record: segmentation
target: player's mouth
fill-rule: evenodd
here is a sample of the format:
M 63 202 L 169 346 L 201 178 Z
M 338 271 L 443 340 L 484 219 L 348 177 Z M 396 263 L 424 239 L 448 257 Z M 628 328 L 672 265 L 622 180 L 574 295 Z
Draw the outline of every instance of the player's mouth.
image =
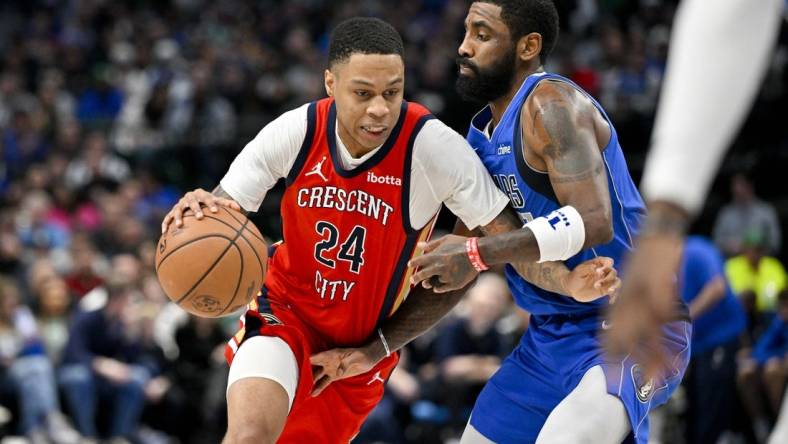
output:
M 464 57 L 459 57 L 456 59 L 456 63 L 458 66 L 458 71 L 460 75 L 468 76 L 472 76 L 477 74 L 478 68 L 477 66 Z
M 471 76 L 475 75 L 475 71 L 469 66 L 460 64 L 462 65 L 459 65 L 459 74 L 462 75 L 467 76 Z
M 387 126 L 375 125 L 367 125 L 365 126 L 361 126 L 362 132 L 374 138 L 379 138 L 386 134 Z

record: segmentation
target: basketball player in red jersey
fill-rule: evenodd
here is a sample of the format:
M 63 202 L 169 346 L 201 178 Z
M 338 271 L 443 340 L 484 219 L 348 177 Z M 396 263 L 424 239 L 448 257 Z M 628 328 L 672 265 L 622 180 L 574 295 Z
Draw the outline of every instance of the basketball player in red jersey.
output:
M 408 262 L 417 252 L 417 244 L 428 237 L 442 202 L 469 227 L 479 227 L 489 234 L 520 228 L 520 223 L 464 138 L 433 118 L 423 106 L 403 101 L 404 78 L 403 47 L 400 36 L 391 26 L 379 20 L 355 18 L 341 23 L 332 34 L 325 85 L 329 97 L 287 112 L 266 126 L 241 152 L 213 194 L 200 189 L 186 194 L 163 220 L 163 231 L 171 223 L 181 226 L 183 210 L 190 209 L 201 219 L 204 205 L 214 212 L 219 205 L 250 211 L 257 210 L 266 193 L 280 177 L 287 181 L 281 207 L 284 241 L 271 251 L 264 287 L 242 318 L 243 328 L 228 344 L 228 430 L 225 443 L 315 442 L 346 443 L 359 431 L 360 425 L 383 394 L 383 386 L 399 356 L 391 352 L 412 338 L 408 336 L 436 322 L 454 305 L 462 292 L 432 298 L 431 291 L 420 287 L 405 301 L 410 290 Z M 559 289 L 578 298 L 595 298 L 619 285 L 611 262 L 596 258 L 570 272 L 560 263 L 536 264 L 546 270 L 538 285 Z M 338 359 L 326 350 L 366 345 L 353 351 L 353 376 L 331 383 Z M 395 316 L 399 325 L 413 325 L 412 331 L 400 328 L 396 336 L 387 337 L 383 321 Z

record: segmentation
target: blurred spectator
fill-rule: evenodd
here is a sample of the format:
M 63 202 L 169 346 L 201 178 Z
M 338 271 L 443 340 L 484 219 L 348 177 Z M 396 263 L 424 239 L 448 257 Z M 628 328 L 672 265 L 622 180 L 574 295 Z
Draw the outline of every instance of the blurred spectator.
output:
M 64 280 L 57 275 L 46 279 L 37 286 L 34 298 L 37 307 L 35 312 L 42 341 L 51 362 L 59 364 L 62 351 L 68 339 L 68 326 L 73 302 L 67 286 Z
M 50 146 L 44 136 L 34 126 L 29 112 L 24 110 L 17 110 L 13 115 L 11 125 L 6 128 L 2 135 L 3 154 L 2 159 L 9 178 L 13 179 L 22 176 L 29 166 L 36 162 L 42 162 L 49 151 Z
M 153 410 L 152 425 L 175 436 L 183 443 L 208 442 L 216 442 L 221 439 L 224 429 L 219 430 L 221 422 L 216 421 L 217 416 L 222 414 L 217 405 L 211 403 L 207 396 L 211 385 L 223 377 L 226 365 L 223 354 L 227 336 L 216 320 L 190 316 L 185 324 L 178 328 L 175 334 L 175 340 L 179 351 L 178 358 L 173 364 L 168 376 L 171 382 L 171 387 Z M 193 427 L 195 421 L 206 425 L 201 429 Z
M 80 189 L 95 183 L 108 184 L 113 188 L 128 178 L 130 174 L 130 169 L 126 161 L 108 151 L 107 141 L 103 133 L 97 131 L 88 135 L 84 143 L 83 154 L 71 162 L 65 172 L 66 185 L 73 189 Z
M 777 258 L 766 255 L 767 247 L 766 240 L 759 231 L 748 232 L 742 241 L 742 253 L 727 260 L 725 267 L 726 275 L 734 292 L 741 296 L 750 293 L 754 295 L 754 308 L 757 313 L 770 312 L 775 311 L 778 293 L 783 290 L 788 282 L 788 276 L 782 264 Z M 749 305 L 748 301 L 744 300 L 745 306 Z
M 24 246 L 43 252 L 53 249 L 65 248 L 68 244 L 70 239 L 70 232 L 50 217 L 53 207 L 51 198 L 44 191 L 32 191 L 25 196 L 22 207 L 17 215 L 16 222 L 18 235 Z
M 771 419 L 778 415 L 785 388 L 786 376 L 788 372 L 788 291 L 782 291 L 779 298 L 779 309 L 773 321 L 766 332 L 762 335 L 756 343 L 751 356 L 744 359 L 739 363 L 738 378 L 738 385 L 741 396 L 753 421 L 756 436 L 762 443 L 768 437 Z M 767 403 L 763 401 L 764 393 Z
M 46 437 L 57 443 L 76 443 L 79 437 L 60 413 L 53 368 L 44 351 L 43 345 L 38 335 L 35 318 L 27 307 L 19 304 L 18 290 L 13 282 L 4 277 L 0 277 L 0 383 L 5 391 L 10 390 L 15 394 L 19 405 L 19 426 L 21 433 L 38 442 Z
M 780 251 L 781 241 L 781 233 L 776 211 L 772 205 L 759 199 L 755 193 L 753 184 L 745 174 L 740 173 L 733 176 L 731 180 L 731 186 L 732 202 L 721 209 L 714 225 L 713 234 L 715 243 L 720 247 L 727 256 L 734 256 L 742 253 L 745 241 L 744 237 L 750 233 L 757 232 L 762 234 L 766 254 L 774 254 Z
M 99 310 L 77 314 L 69 333 L 69 338 L 63 353 L 59 379 L 70 412 L 80 433 L 87 437 L 98 438 L 100 429 L 96 422 L 102 400 L 109 403 L 111 413 L 107 435 L 112 438 L 134 439 L 145 402 L 145 386 L 159 370 L 150 366 L 146 359 L 142 342 L 130 332 L 132 313 L 130 309 L 135 288 L 121 281 L 113 281 L 106 286 L 107 304 Z
M 463 302 L 462 315 L 442 329 L 437 339 L 436 348 L 436 359 L 440 362 L 441 376 L 449 388 L 445 394 L 456 426 L 464 427 L 477 396 L 486 382 L 500 366 L 502 357 L 509 351 L 504 349 L 506 342 L 504 337 L 496 329 L 496 323 L 501 317 L 510 299 L 506 282 L 501 276 L 491 273 L 485 273 L 479 277 L 476 284 L 469 290 Z
M 74 236 L 70 249 L 72 263 L 70 272 L 66 278 L 66 282 L 70 291 L 79 299 L 93 289 L 102 285 L 104 281 L 97 271 L 100 267 L 98 255 L 92 242 L 84 233 Z
M 108 125 L 118 114 L 122 106 L 123 100 L 122 92 L 111 84 L 111 66 L 99 64 L 94 66 L 90 86 L 79 96 L 77 105 L 76 116 L 83 124 L 96 127 L 97 126 Z
M 737 407 L 736 380 L 736 355 L 739 348 L 739 337 L 747 325 L 743 309 L 728 285 L 724 276 L 723 259 L 718 249 L 708 239 L 692 235 L 685 243 L 683 261 L 681 269 L 680 288 L 682 297 L 689 306 L 690 315 L 693 321 L 692 356 L 684 382 L 687 389 L 689 414 L 687 439 L 688 443 L 716 443 L 722 432 L 733 427 Z

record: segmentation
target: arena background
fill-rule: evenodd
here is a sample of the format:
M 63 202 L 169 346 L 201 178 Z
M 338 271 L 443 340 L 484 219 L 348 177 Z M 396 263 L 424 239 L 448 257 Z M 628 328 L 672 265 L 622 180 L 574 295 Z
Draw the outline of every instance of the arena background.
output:
M 212 190 L 237 152 L 268 122 L 283 112 L 324 96 L 323 80 L 329 32 L 342 19 L 356 15 L 381 17 L 397 27 L 406 43 L 406 99 L 422 103 L 461 134 L 478 106 L 461 102 L 454 91 L 456 49 L 463 33 L 462 23 L 469 2 L 455 0 L 342 1 L 211 1 L 7 0 L 0 3 L 0 339 L 0 435 L 26 435 L 35 442 L 46 442 L 48 435 L 69 436 L 74 417 L 73 400 L 88 404 L 91 393 L 67 383 L 75 336 L 97 337 L 105 331 L 78 330 L 70 325 L 79 313 L 103 306 L 103 285 L 114 273 L 126 276 L 138 291 L 130 304 L 121 307 L 123 360 L 145 395 L 139 403 L 145 409 L 137 423 L 133 401 L 113 409 L 112 398 L 100 397 L 96 422 L 99 434 L 107 438 L 117 416 L 130 416 L 133 430 L 125 437 L 134 442 L 218 442 L 225 427 L 224 392 L 226 369 L 219 356 L 220 347 L 236 325 L 234 318 L 218 322 L 190 319 L 166 302 L 153 274 L 152 259 L 161 219 L 182 193 L 197 186 Z M 469 297 L 453 316 L 409 349 L 397 381 L 356 442 L 442 442 L 458 437 L 479 387 L 527 325 L 527 316 L 508 305 L 503 284 L 491 276 L 478 291 L 485 297 Z M 664 70 L 676 1 L 655 0 L 557 0 L 561 21 L 560 40 L 546 68 L 570 77 L 602 102 L 615 124 L 634 179 L 640 180 Z M 755 194 L 777 213 L 777 232 L 786 233 L 788 206 L 785 169 L 788 164 L 788 35 L 785 25 L 754 108 L 727 156 L 693 232 L 711 236 L 722 207 L 733 201 L 729 183 L 740 172 L 754 184 Z M 730 442 L 753 442 L 777 415 L 766 394 L 760 416 L 734 402 L 738 423 L 731 426 Z M 252 218 L 266 236 L 277 240 L 280 230 L 278 208 L 281 183 Z M 678 401 L 665 410 L 664 442 L 686 442 L 683 426 L 693 417 Z M 50 406 L 45 419 L 28 424 L 24 419 L 25 397 L 38 396 L 49 387 L 60 399 L 41 403 Z M 767 230 L 743 235 L 779 263 L 788 259 L 785 247 Z M 771 309 L 750 311 L 750 336 L 739 351 L 744 360 L 775 312 Z M 444 210 L 438 227 L 449 230 L 454 218 Z M 778 292 L 786 286 L 784 269 L 772 288 Z M 783 380 L 788 372 L 788 357 L 783 350 Z M 761 390 L 744 384 L 739 392 Z M 468 355 L 479 360 L 451 359 Z

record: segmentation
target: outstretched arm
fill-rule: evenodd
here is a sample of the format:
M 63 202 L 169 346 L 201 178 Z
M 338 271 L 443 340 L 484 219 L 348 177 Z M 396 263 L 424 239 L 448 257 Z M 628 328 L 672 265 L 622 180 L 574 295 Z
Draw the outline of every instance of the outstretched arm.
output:
M 461 288 L 436 295 L 428 285 L 416 285 L 394 315 L 387 319 L 378 331 L 374 333 L 365 345 L 359 348 L 344 348 L 328 350 L 311 357 L 311 364 L 317 368 L 314 374 L 315 386 L 312 395 L 316 396 L 333 381 L 367 372 L 388 353 L 398 350 L 431 328 L 455 307 L 469 286 L 474 282 L 476 275 L 475 271 Z M 562 262 L 549 262 L 538 264 L 519 263 L 513 265 L 529 281 L 548 290 L 572 296 L 581 301 L 590 301 L 616 291 L 620 283 L 610 258 L 596 258 L 580 265 L 570 272 Z M 507 208 L 489 224 L 481 230 L 493 235 L 501 230 L 519 229 L 519 219 Z M 427 253 L 442 246 L 460 246 L 464 253 L 465 237 L 454 234 L 443 237 L 424 246 Z M 458 221 L 454 232 L 466 235 L 471 232 Z M 467 264 L 467 256 L 463 256 Z

